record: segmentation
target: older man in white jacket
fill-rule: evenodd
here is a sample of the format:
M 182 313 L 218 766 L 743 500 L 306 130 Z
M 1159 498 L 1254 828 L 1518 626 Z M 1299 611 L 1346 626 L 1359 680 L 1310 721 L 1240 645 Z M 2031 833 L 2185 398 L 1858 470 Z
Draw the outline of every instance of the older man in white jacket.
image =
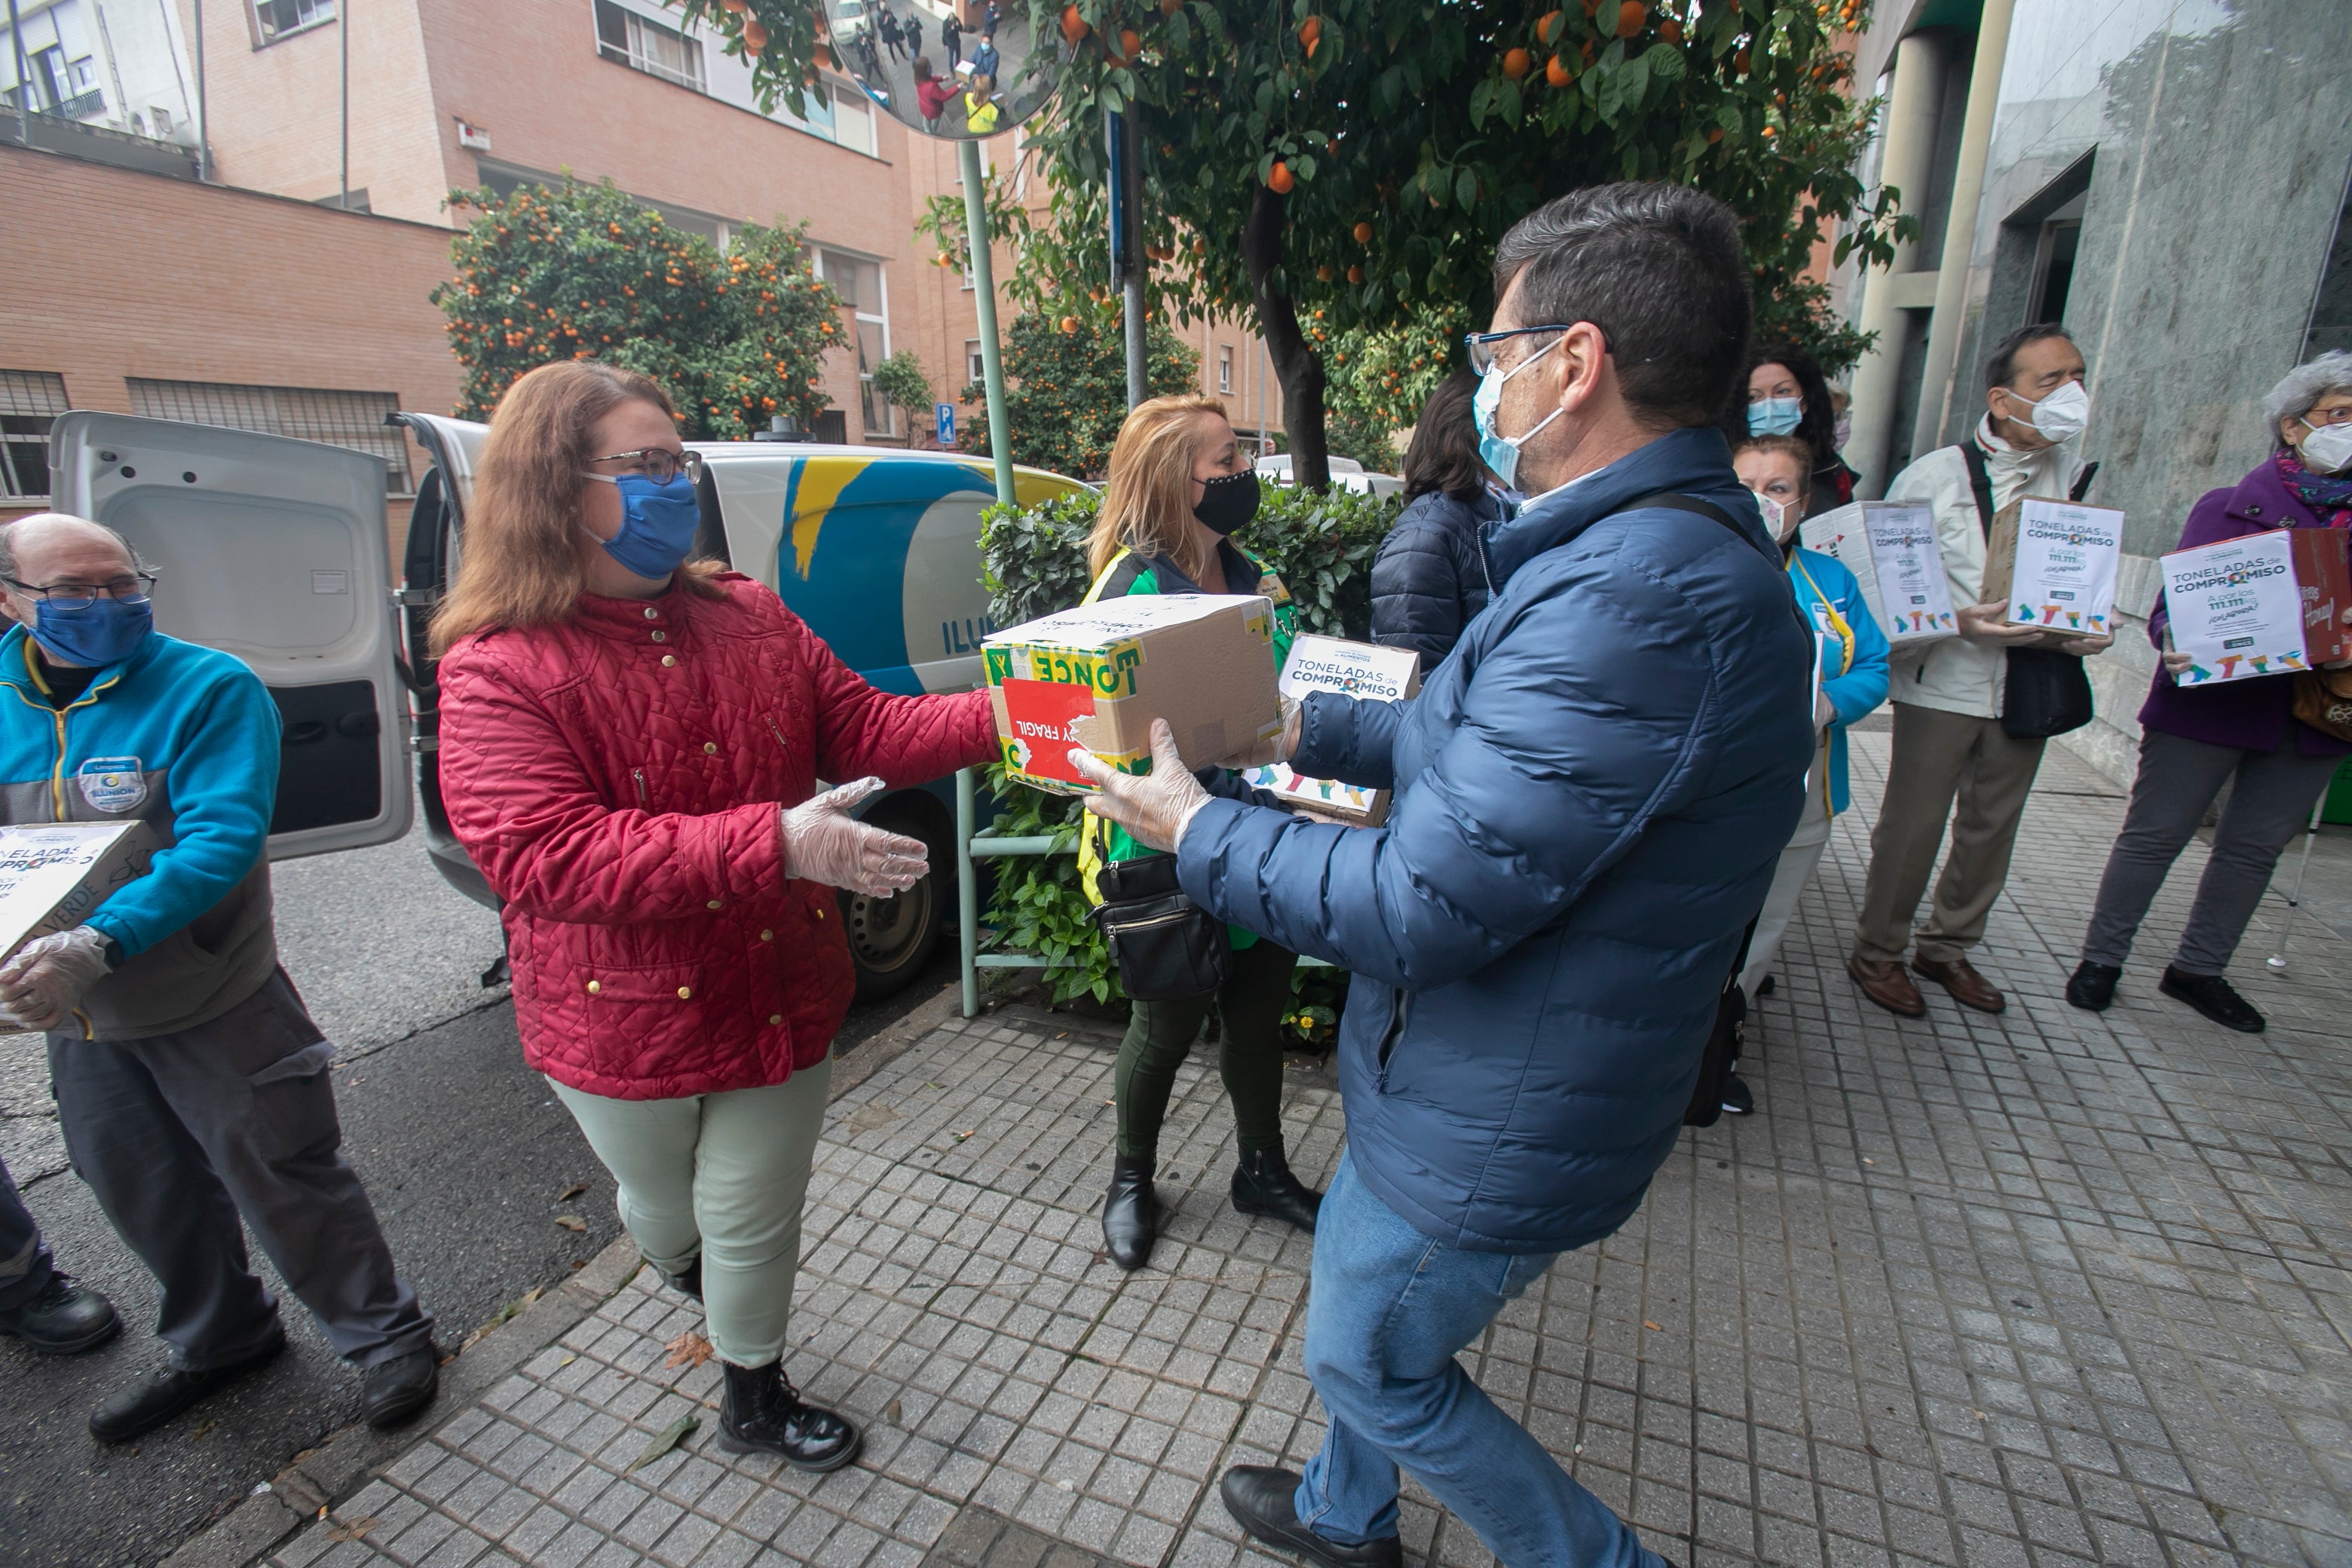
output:
M 1990 512 L 2022 496 L 2069 497 L 2082 471 L 2068 451 L 2087 411 L 2083 355 L 2060 327 L 2045 323 L 2011 333 L 1996 347 L 1988 367 L 1987 412 L 1967 443 L 1936 449 L 1919 458 L 1894 479 L 1886 499 L 1930 503 L 1961 636 L 1893 656 L 1889 695 L 1894 707 L 1895 742 L 1849 972 L 1865 995 L 1899 1015 L 1924 1016 L 1927 1005 L 1903 963 L 1912 946 L 1914 920 L 1948 819 L 1953 840 L 1926 923 L 1918 928 L 1911 968 L 1969 1007 L 1998 1014 L 2006 998 L 1967 960 L 2005 882 L 2016 833 L 2046 740 L 2011 736 L 2002 726 L 2008 651 L 2035 636 L 2034 627 L 2006 626 L 2003 605 L 1981 605 L 1990 514 L 1979 503 L 1971 451 L 1990 481 Z M 2073 638 L 2061 651 L 2089 656 L 2108 647 L 2111 637 Z

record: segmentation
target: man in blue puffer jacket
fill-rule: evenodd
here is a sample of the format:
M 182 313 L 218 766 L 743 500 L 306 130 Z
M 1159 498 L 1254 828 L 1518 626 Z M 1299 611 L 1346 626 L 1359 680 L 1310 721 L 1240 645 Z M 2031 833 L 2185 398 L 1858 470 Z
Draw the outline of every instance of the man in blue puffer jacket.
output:
M 1328 1564 L 1397 1564 L 1397 1470 L 1410 1469 L 1507 1565 L 1649 1568 L 1660 1561 L 1473 1384 L 1453 1358 L 1563 1251 L 1598 1242 L 1627 1221 L 1676 1140 L 1719 994 L 1798 816 L 1811 744 L 1811 634 L 1799 625 L 1779 556 L 1712 421 L 1742 371 L 1751 307 L 1733 215 L 1717 201 L 1680 187 L 1625 184 L 1572 193 L 1522 220 L 1497 247 L 1496 330 L 1472 340 L 1485 461 L 1532 498 L 1489 538 L 1497 594 L 1411 703 L 1311 697 L 1283 742 L 1296 768 L 1396 791 L 1386 827 L 1349 830 L 1205 795 L 1164 742 L 1149 777 L 1129 779 L 1087 762 L 1098 811 L 1176 854 L 1184 891 L 1218 916 L 1355 972 L 1339 1050 L 1350 1138 L 1318 1226 L 1304 1358 L 1330 1424 L 1307 1474 L 1237 1466 L 1222 1483 L 1227 1510 L 1257 1540 Z

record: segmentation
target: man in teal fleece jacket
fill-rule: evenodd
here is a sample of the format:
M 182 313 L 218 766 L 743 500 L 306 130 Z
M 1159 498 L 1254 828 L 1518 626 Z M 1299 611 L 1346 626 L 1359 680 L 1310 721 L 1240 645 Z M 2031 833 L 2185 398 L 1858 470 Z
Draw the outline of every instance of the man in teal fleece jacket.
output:
M 147 595 L 153 579 L 111 529 L 59 514 L 39 514 L 0 530 L 0 606 L 16 625 L 0 638 L 0 822 L 147 822 L 159 842 L 148 872 L 110 894 L 82 926 L 33 941 L 0 964 L 0 1027 L 44 1030 L 67 1152 L 125 1242 L 157 1278 L 167 1367 L 107 1399 L 89 1420 L 99 1438 L 124 1442 L 159 1426 L 284 1349 L 276 1301 L 247 1266 L 240 1216 L 339 1352 L 363 1369 L 363 1413 L 379 1426 L 410 1417 L 432 1401 L 438 1382 L 430 1317 L 399 1275 L 360 1179 L 343 1155 L 328 1070 L 333 1053 L 278 963 L 266 848 L 278 773 L 278 713 L 264 683 L 236 658 L 154 632 Z

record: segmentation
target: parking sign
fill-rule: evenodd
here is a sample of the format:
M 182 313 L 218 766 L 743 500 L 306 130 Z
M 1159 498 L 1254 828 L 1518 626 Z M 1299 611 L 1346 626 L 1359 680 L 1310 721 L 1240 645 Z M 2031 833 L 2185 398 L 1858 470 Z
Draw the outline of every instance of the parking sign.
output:
M 942 448 L 955 446 L 955 405 L 950 402 L 935 403 L 935 423 L 937 442 Z

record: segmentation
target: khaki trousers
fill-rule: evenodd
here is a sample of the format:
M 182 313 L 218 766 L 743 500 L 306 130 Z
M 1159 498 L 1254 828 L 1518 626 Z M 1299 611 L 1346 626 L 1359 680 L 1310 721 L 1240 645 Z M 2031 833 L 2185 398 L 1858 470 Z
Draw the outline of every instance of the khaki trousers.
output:
M 1893 703 L 1894 738 L 1890 769 L 1872 843 L 1872 854 L 1856 934 L 1856 955 L 1864 960 L 1901 963 L 1911 945 L 1914 921 L 1949 817 L 1952 846 L 1935 889 L 1930 917 L 1917 931 L 1917 956 L 1940 963 L 1958 958 L 1981 940 L 1990 909 L 2005 884 L 2016 833 L 2046 742 L 2008 737 L 1997 719 L 1983 719 L 1899 702 Z

